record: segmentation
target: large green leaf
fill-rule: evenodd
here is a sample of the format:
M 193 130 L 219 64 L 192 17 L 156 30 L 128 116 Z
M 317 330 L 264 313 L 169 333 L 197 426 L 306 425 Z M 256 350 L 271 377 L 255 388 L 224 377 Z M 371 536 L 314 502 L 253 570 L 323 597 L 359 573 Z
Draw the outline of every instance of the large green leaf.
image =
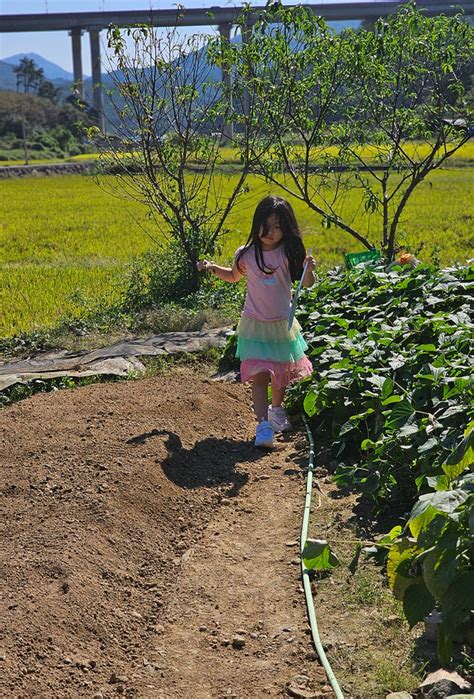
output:
M 304 399 L 303 406 L 306 413 L 309 417 L 313 417 L 316 411 L 315 403 L 316 405 L 317 395 L 314 390 L 309 390 Z
M 421 530 L 427 526 L 438 513 L 452 514 L 467 498 L 469 494 L 463 490 L 452 490 L 450 491 L 440 491 L 423 495 L 418 500 L 411 512 L 408 524 L 411 532 L 414 537 L 418 537 Z
M 305 566 L 308 570 L 330 570 L 340 564 L 340 563 L 336 556 L 332 551 L 329 544 L 326 540 L 311 539 L 307 539 L 302 554 L 303 561 Z
M 398 428 L 405 424 L 410 417 L 414 414 L 415 410 L 409 401 L 405 399 L 396 404 L 394 408 L 390 412 L 385 422 L 385 427 L 390 430 Z
M 432 505 L 440 512 L 444 512 L 451 515 L 459 506 L 465 502 L 469 495 L 467 491 L 460 489 L 455 490 L 435 492 L 432 496 Z
M 438 446 L 439 442 L 435 437 L 432 437 L 427 440 L 423 444 L 419 446 L 418 451 L 421 454 L 432 450 L 436 447 Z
M 402 396 L 396 395 L 392 395 L 387 398 L 386 399 L 381 401 L 381 405 L 384 406 L 390 405 L 396 403 L 397 403 L 403 400 Z
M 423 620 L 433 609 L 435 605 L 435 601 L 432 595 L 429 591 L 424 583 L 418 583 L 407 588 L 403 598 L 403 609 L 411 630 L 418 622 Z
M 383 388 L 387 381 L 387 380 L 384 376 L 375 375 L 367 377 L 367 380 L 374 385 L 379 388 L 382 389 L 382 394 L 383 392 Z
M 453 634 L 457 631 L 457 629 L 469 619 L 471 613 L 474 609 L 474 570 L 470 570 L 464 572 L 457 576 L 448 589 L 441 605 L 443 623 L 448 633 Z
M 370 494 L 374 493 L 377 489 L 380 483 L 380 472 L 376 470 L 370 471 L 367 477 L 361 479 L 361 486 L 364 493 L 368 493 Z
M 443 550 L 440 546 L 436 546 L 423 558 L 422 565 L 423 575 L 424 581 L 428 589 L 435 599 L 439 602 L 443 600 L 449 587 L 455 578 L 457 569 L 458 561 L 455 554 L 455 541 L 453 541 L 451 547 Z
M 430 487 L 437 491 L 448 490 L 450 486 L 450 478 L 445 474 L 426 478 L 427 482 Z
M 438 350 L 434 344 L 423 344 L 425 345 L 420 345 L 416 348 L 420 354 L 428 352 L 429 353 L 434 353 Z
M 420 428 L 417 424 L 407 424 L 400 429 L 398 433 L 399 438 L 400 437 L 407 437 L 412 435 L 418 432 Z
M 393 392 L 394 387 L 394 383 L 392 379 L 388 378 L 386 378 L 382 386 L 381 396 L 380 397 L 383 405 L 384 403 Z
M 437 419 L 440 421 L 443 421 L 453 416 L 453 415 L 457 415 L 461 414 L 465 415 L 467 410 L 467 406 L 462 404 L 458 405 L 453 405 L 447 408 L 447 410 L 442 413 L 437 415 Z
M 393 355 L 389 360 L 388 362 L 390 366 L 393 370 L 396 370 L 402 367 L 406 364 L 406 359 L 400 354 L 396 354 L 398 355 Z
M 469 428 L 471 429 L 466 430 L 466 434 L 461 442 L 454 452 L 450 455 L 442 465 L 443 471 L 451 478 L 455 478 L 461 474 L 466 469 L 471 468 L 474 464 L 474 427 Z
M 421 500 L 424 496 L 421 497 L 414 507 L 408 521 L 408 525 L 411 533 L 415 538 L 417 538 L 421 530 L 427 527 L 427 526 L 439 513 L 432 505 L 430 500 L 431 494 L 428 495 L 425 500 Z
M 351 419 L 345 422 L 341 427 L 339 433 L 339 437 L 340 437 L 353 430 L 357 428 L 357 426 L 356 422 L 352 420 L 352 417 Z
M 387 566 L 387 574 L 390 587 L 394 595 L 397 599 L 402 600 L 408 587 L 422 582 L 422 576 L 412 568 L 418 552 L 416 545 L 408 539 L 404 538 L 392 546 L 389 552 Z

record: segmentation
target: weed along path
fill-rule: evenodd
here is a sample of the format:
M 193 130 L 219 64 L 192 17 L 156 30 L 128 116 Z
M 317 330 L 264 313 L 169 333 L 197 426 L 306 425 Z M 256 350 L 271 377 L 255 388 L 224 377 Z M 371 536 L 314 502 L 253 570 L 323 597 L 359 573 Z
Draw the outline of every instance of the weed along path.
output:
M 257 453 L 252 444 L 254 424 L 247 387 L 214 382 L 187 368 L 177 368 L 165 376 L 36 395 L 0 412 L 0 440 L 6 533 L 2 555 L 6 631 L 1 652 L 3 677 L 0 696 L 43 697 L 127 697 L 174 698 L 294 696 L 333 697 L 311 645 L 300 579 L 298 544 L 304 494 L 305 439 L 298 434 L 281 440 L 273 453 Z

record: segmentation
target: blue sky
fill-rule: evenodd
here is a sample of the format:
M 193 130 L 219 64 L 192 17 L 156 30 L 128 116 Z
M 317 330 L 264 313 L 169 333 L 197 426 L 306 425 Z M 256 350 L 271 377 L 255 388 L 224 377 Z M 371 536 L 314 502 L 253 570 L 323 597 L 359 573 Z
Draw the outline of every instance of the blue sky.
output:
M 94 11 L 146 9 L 163 9 L 172 7 L 179 3 L 170 0 L 0 0 L 0 14 L 13 14 Z M 34 52 L 72 72 L 72 63 L 71 40 L 66 32 L 36 32 L 34 33 L 9 33 L 0 35 L 0 59 L 19 53 L 25 53 Z M 241 6 L 241 0 L 180 0 L 180 4 L 188 8 L 220 6 Z M 83 38 L 83 69 L 85 74 L 90 75 L 90 59 L 88 38 L 86 34 Z M 264 0 L 257 0 L 251 3 L 257 5 L 265 5 Z M 336 0 L 324 0 L 328 5 Z

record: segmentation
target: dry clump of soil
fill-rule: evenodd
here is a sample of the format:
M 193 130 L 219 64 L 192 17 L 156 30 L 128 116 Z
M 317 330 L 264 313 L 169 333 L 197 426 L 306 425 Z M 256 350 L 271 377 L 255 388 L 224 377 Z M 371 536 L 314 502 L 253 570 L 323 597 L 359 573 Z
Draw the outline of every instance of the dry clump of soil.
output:
M 253 446 L 254 421 L 247 387 L 213 382 L 188 369 L 178 369 L 172 375 L 116 384 L 103 384 L 36 396 L 3 410 L 0 416 L 0 450 L 2 454 L 4 518 L 3 576 L 5 635 L 0 652 L 4 681 L 0 694 L 11 697 L 249 697 L 272 696 L 333 696 L 310 642 L 298 567 L 298 540 L 303 502 L 304 479 L 298 460 L 307 450 L 301 437 L 280 438 L 273 453 L 258 452 Z

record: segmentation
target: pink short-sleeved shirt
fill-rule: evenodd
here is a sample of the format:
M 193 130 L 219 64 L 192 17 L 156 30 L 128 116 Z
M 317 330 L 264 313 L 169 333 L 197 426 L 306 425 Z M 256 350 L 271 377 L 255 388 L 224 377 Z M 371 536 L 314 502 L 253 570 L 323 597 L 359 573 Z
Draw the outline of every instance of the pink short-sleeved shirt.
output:
M 239 264 L 240 270 L 247 276 L 247 292 L 243 311 L 244 315 L 265 321 L 281 320 L 288 317 L 291 300 L 291 278 L 287 259 L 283 245 L 279 245 L 275 250 L 264 251 L 263 256 L 266 268 L 274 269 L 273 274 L 266 274 L 259 269 L 255 257 L 255 250 L 253 246 L 248 249 L 241 258 Z M 235 253 L 236 256 L 243 249 L 242 245 Z

